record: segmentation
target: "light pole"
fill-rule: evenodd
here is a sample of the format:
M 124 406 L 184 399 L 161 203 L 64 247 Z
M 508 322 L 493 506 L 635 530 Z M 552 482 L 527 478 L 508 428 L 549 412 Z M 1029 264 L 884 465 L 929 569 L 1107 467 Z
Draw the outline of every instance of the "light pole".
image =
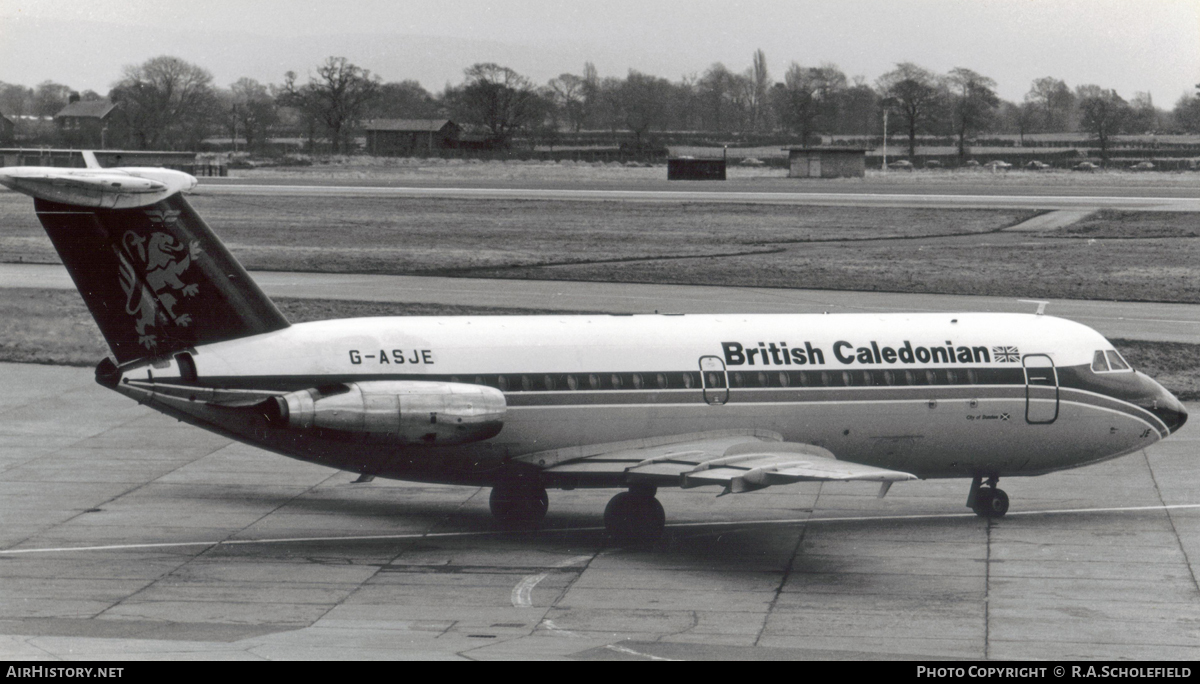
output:
M 894 98 L 889 98 L 882 99 L 881 104 L 883 108 L 883 157 L 882 170 L 885 174 L 887 170 L 887 149 L 888 127 L 888 116 L 891 107 L 898 103 Z

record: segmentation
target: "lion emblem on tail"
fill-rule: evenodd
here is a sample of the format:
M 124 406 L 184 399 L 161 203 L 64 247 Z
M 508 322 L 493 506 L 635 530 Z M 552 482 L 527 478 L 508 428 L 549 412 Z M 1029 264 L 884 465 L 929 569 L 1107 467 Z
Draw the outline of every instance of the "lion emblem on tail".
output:
M 194 297 L 199 293 L 199 285 L 186 283 L 180 278 L 201 253 L 198 242 L 192 241 L 189 246 L 165 232 L 152 232 L 147 238 L 129 230 L 122 238 L 123 252 L 120 261 L 120 284 L 127 297 L 125 312 L 135 317 L 135 327 L 141 345 L 148 349 L 158 346 L 158 339 L 152 328 L 170 323 L 183 327 L 188 326 L 192 321 L 190 314 L 176 312 L 177 296 Z M 166 223 L 166 217 L 152 216 L 156 223 Z

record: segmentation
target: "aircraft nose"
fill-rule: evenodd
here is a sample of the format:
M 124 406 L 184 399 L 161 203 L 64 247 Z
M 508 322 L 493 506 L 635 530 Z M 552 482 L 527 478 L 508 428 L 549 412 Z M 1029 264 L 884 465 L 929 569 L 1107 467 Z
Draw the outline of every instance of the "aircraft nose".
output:
M 1144 401 L 1139 403 L 1142 407 L 1153 413 L 1162 420 L 1172 434 L 1178 431 L 1187 421 L 1188 413 L 1180 401 L 1158 383 L 1152 381 L 1155 391 Z

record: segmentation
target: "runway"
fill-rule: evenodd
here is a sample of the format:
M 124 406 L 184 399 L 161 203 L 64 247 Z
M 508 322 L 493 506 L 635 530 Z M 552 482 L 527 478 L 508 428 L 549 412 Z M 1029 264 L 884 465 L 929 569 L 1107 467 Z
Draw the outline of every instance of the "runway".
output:
M 443 188 L 426 184 L 407 186 L 310 182 L 284 183 L 214 182 L 207 179 L 193 193 L 202 195 L 311 196 L 477 199 L 482 200 L 525 200 L 767 204 L 808 206 L 1006 209 L 1096 210 L 1200 212 L 1200 199 L 1194 191 L 1182 192 L 1174 190 L 1157 195 L 1142 195 L 1124 192 L 1109 195 L 1071 192 L 1048 194 L 1021 189 L 1022 194 L 1005 194 L 1003 189 L 979 187 L 975 193 L 950 191 L 930 192 L 929 188 L 889 188 L 885 191 L 820 192 L 812 190 L 798 191 L 776 187 L 769 190 L 719 189 L 667 189 L 655 183 L 652 189 L 553 187 L 472 187 L 457 183 Z
M 646 549 L 613 548 L 598 529 L 609 491 L 554 491 L 544 531 L 508 534 L 493 529 L 485 490 L 384 481 L 352 485 L 353 476 L 262 452 L 173 421 L 95 385 L 88 369 L 0 363 L 6 389 L 0 401 L 0 655 L 8 659 L 629 659 L 1123 659 L 1194 660 L 1200 651 L 1200 595 L 1195 564 L 1200 557 L 1200 483 L 1195 476 L 1199 438 L 1191 426 L 1143 453 L 1077 470 L 1005 483 L 1014 507 L 1008 518 L 988 523 L 966 511 L 966 481 L 902 482 L 880 501 L 869 484 L 803 484 L 717 499 L 710 489 L 660 491 L 670 524 L 664 542 Z
M 273 272 L 253 272 L 252 277 L 269 296 L 399 302 L 585 312 L 634 313 L 800 313 L 887 312 L 1035 312 L 1037 305 L 1010 298 L 948 295 L 612 283 Z M 1200 339 L 1200 306 L 1183 304 L 1055 300 L 1047 306 L 1046 313 L 1087 324 L 1108 337 L 1194 343 Z M 25 287 L 75 289 L 61 265 L 0 264 L 0 288 Z

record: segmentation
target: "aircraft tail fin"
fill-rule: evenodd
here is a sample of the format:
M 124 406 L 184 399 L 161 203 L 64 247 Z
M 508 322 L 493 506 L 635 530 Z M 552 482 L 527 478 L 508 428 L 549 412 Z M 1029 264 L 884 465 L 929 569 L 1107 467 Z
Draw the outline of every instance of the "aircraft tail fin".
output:
M 160 169 L 41 169 L 20 167 L 0 169 L 0 183 L 35 197 L 36 213 L 119 363 L 171 354 L 200 345 L 274 331 L 290 325 L 184 198 L 181 190 L 196 183 L 189 175 Z

